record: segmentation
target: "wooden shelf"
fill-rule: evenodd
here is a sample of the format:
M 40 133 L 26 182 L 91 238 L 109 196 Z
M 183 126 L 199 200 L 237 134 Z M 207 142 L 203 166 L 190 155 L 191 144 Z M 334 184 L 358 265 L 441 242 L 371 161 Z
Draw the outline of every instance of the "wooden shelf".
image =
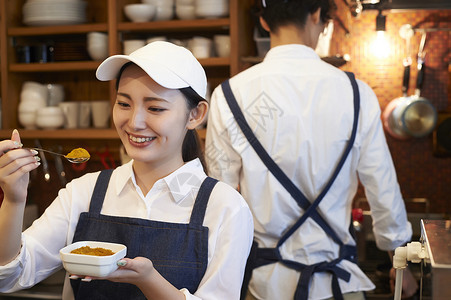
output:
M 89 24 L 72 25 L 50 26 L 26 27 L 16 27 L 8 28 L 7 31 L 8 36 L 38 36 L 49 35 L 78 34 L 87 33 L 93 31 L 100 31 L 107 32 L 108 28 L 107 24 L 103 23 L 93 23 Z
M 76 71 L 91 70 L 95 70 L 99 66 L 100 62 L 94 61 L 72 61 L 70 62 L 59 62 L 39 63 L 35 63 L 23 64 L 25 63 L 10 64 L 9 71 L 14 72 L 44 72 L 67 71 Z
M 100 63 L 101 62 L 95 61 L 73 61 L 71 62 L 60 62 L 38 63 L 28 63 L 30 64 L 18 63 L 12 64 L 8 67 L 10 72 L 45 72 L 68 71 L 75 71 L 92 70 L 96 70 Z M 230 59 L 222 57 L 211 57 L 213 58 L 199 59 L 199 62 L 205 67 L 226 67 L 230 65 Z
M 16 1 L 0 0 L 0 44 L 1 48 L 0 65 L 1 76 L 0 97 L 4 100 L 1 106 L 3 113 L 0 134 L 0 138 L 9 138 L 13 129 L 21 127 L 18 117 L 18 106 L 20 102 L 21 87 L 24 81 L 35 81 L 43 83 L 56 83 L 64 86 L 68 101 L 89 101 L 99 99 L 108 99 L 113 103 L 115 91 L 114 82 L 100 83 L 93 74 L 101 62 L 89 60 L 87 52 L 82 61 L 59 61 L 44 63 L 18 63 L 20 56 L 15 46 L 52 42 L 68 44 L 68 52 L 74 51 L 78 54 L 85 49 L 85 35 L 89 32 L 95 31 L 108 33 L 108 45 L 109 55 L 122 53 L 122 43 L 124 39 L 144 35 L 166 35 L 170 38 L 188 38 L 198 35 L 212 37 L 216 34 L 228 34 L 231 38 L 231 57 L 214 57 L 198 60 L 207 71 L 210 84 L 214 85 L 236 74 L 250 65 L 241 61 L 240 57 L 255 53 L 255 46 L 252 37 L 252 23 L 249 12 L 254 2 L 250 0 L 229 0 L 230 16 L 222 18 L 183 20 L 173 19 L 165 21 L 157 21 L 137 23 L 127 21 L 123 14 L 123 6 L 134 1 L 130 0 L 106 0 L 89 2 L 87 13 L 87 20 L 92 23 L 48 26 L 26 26 L 22 24 L 22 12 L 24 1 Z M 100 140 L 119 139 L 112 123 L 108 129 L 42 130 L 30 130 L 20 129 L 22 138 L 27 139 L 69 140 L 74 139 Z M 205 130 L 199 130 L 200 138 L 205 139 Z
M 118 31 L 132 31 L 137 32 L 141 31 L 150 32 L 176 32 L 199 31 L 210 31 L 225 30 L 229 28 L 230 24 L 230 20 L 227 18 L 221 18 L 219 19 L 207 19 L 185 20 L 153 21 L 155 22 L 142 22 L 138 23 L 128 22 L 119 23 L 117 27 Z

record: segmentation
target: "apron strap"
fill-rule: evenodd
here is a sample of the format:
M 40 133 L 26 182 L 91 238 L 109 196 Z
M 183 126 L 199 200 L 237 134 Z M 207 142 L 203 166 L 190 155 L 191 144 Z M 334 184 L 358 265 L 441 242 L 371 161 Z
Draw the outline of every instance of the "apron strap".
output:
M 358 116 L 360 108 L 360 96 L 354 74 L 350 72 L 345 72 L 351 82 L 353 91 L 354 109 L 354 117 L 352 133 L 347 145 L 337 166 L 326 186 L 311 206 L 310 202 L 300 190 L 288 177 L 270 156 L 256 137 L 246 120 L 238 104 L 230 86 L 229 80 L 224 81 L 221 85 L 224 95 L 234 117 L 243 133 L 255 151 L 262 161 L 279 182 L 290 194 L 295 200 L 305 211 L 302 217 L 283 235 L 279 241 L 278 246 L 284 243 L 303 223 L 309 217 L 313 218 L 338 245 L 344 245 L 335 232 L 328 224 L 321 215 L 317 213 L 316 209 L 320 202 L 326 194 L 338 175 L 354 143 L 356 135 L 358 122 Z
M 200 187 L 199 191 L 194 204 L 190 220 L 190 226 L 202 226 L 205 214 L 208 201 L 211 193 L 218 180 L 214 179 L 208 176 L 203 182 Z
M 310 206 L 310 202 L 308 200 L 299 189 L 286 175 L 270 156 L 256 137 L 245 118 L 238 104 L 230 86 L 229 80 L 225 80 L 221 85 L 225 98 L 241 130 L 257 154 L 268 169 L 278 180 L 297 202 L 299 206 L 305 210 Z
M 89 212 L 91 213 L 100 214 L 103 204 L 105 196 L 108 186 L 110 178 L 113 172 L 113 169 L 107 169 L 101 171 L 97 179 L 91 199 L 90 204 Z
M 349 79 L 350 79 L 353 90 L 354 107 L 354 111 L 353 126 L 350 138 L 345 149 L 337 166 L 336 167 L 334 172 L 324 188 L 320 194 L 294 225 L 286 232 L 278 242 L 278 246 L 284 243 L 284 241 L 302 225 L 309 216 L 313 215 L 316 209 L 321 201 L 327 193 L 341 170 L 351 150 L 355 140 L 358 124 L 358 116 L 360 108 L 360 97 L 357 84 L 353 73 L 349 72 L 345 72 Z M 322 228 L 331 236 L 332 232 L 335 236 L 335 233 L 330 226 L 326 222 L 327 226 Z M 344 245 L 341 242 L 340 245 Z

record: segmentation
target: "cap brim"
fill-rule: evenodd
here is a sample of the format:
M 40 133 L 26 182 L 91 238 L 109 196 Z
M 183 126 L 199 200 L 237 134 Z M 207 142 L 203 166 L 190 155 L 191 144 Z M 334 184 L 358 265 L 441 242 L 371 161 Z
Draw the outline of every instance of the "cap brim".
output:
M 142 58 L 136 58 L 126 55 L 114 55 L 104 60 L 97 69 L 96 74 L 97 80 L 106 81 L 116 79 L 119 74 L 119 72 L 123 65 L 129 62 L 133 62 L 142 69 L 156 82 L 162 86 L 171 89 L 176 89 L 189 87 L 189 85 L 166 67 L 157 61 L 150 59 L 143 60 Z

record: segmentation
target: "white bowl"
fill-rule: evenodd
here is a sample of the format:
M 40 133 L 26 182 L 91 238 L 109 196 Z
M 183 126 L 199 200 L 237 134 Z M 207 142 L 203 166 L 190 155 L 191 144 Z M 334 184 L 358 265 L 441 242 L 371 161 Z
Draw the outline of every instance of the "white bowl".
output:
M 127 18 L 131 20 L 133 22 L 146 22 L 151 21 L 154 17 L 156 12 L 156 8 L 155 5 L 144 3 L 135 3 L 133 4 L 129 4 L 124 6 L 124 12 Z
M 173 7 L 174 5 L 174 0 L 142 0 L 142 3 L 152 4 L 156 6 L 157 7 L 162 7 L 164 6 L 169 7 Z
M 213 46 L 212 48 L 213 43 L 212 39 L 200 36 L 195 36 L 189 40 L 188 43 L 188 48 L 197 59 L 202 59 L 207 58 L 212 56 L 212 54 Z
M 158 21 L 169 20 L 173 19 L 174 15 L 174 7 L 172 6 L 158 6 L 156 7 L 156 11 L 155 20 Z
M 198 17 L 209 18 L 213 18 L 224 17 L 229 15 L 229 5 L 228 1 L 222 0 L 196 0 L 196 16 Z
M 43 84 L 36 82 L 31 81 L 27 81 L 23 83 L 20 95 L 20 100 L 22 101 L 27 100 L 32 101 L 36 103 L 36 106 L 42 107 L 47 105 L 49 94 L 47 86 Z
M 117 269 L 117 261 L 125 257 L 127 250 L 126 246 L 121 244 L 113 243 L 90 241 L 80 241 L 67 246 L 60 250 L 60 256 L 64 267 L 69 274 L 100 277 L 105 277 Z M 112 250 L 115 254 L 108 256 L 97 256 L 69 253 L 73 250 L 84 246 L 88 246 L 92 248 L 96 248 L 99 247 Z
M 19 111 L 18 116 L 19 121 L 22 126 L 26 129 L 35 129 L 36 127 L 36 111 Z
M 146 40 L 126 40 L 124 41 L 123 42 L 123 52 L 125 55 L 129 55 L 130 54 L 136 50 L 146 45 Z
M 214 35 L 213 39 L 216 53 L 219 57 L 228 57 L 230 56 L 231 44 L 230 36 L 228 35 Z
M 196 10 L 195 5 L 183 4 L 177 4 L 175 9 L 175 13 L 178 18 L 182 20 L 191 20 L 196 18 Z
M 59 107 L 43 107 L 45 108 L 41 108 L 36 111 L 36 123 L 37 127 L 44 129 L 56 129 L 61 128 L 64 124 L 64 115 L 62 109 Z
M 87 51 L 91 59 L 97 61 L 101 61 L 107 58 L 108 56 L 108 47 L 104 45 L 88 45 L 87 47 Z

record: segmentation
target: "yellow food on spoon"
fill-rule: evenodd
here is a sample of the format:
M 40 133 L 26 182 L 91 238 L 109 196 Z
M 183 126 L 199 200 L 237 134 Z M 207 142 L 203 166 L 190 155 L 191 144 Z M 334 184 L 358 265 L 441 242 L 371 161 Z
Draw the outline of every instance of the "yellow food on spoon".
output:
M 69 153 L 66 155 L 65 156 L 66 158 L 75 159 L 90 158 L 90 155 L 88 151 L 83 148 L 77 148 L 75 149 L 74 149 Z

